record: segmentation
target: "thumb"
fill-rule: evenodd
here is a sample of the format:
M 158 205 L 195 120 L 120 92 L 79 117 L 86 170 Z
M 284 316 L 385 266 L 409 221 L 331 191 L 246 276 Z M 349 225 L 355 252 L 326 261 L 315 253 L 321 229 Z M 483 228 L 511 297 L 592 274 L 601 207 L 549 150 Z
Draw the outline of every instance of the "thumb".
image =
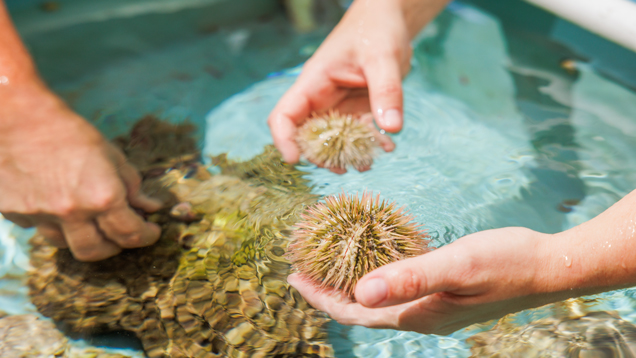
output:
M 388 132 L 397 132 L 402 129 L 403 119 L 403 98 L 401 78 L 401 73 L 398 61 L 394 58 L 390 57 L 381 57 L 370 62 L 364 69 L 364 74 L 367 81 L 371 106 L 377 123 L 380 128 Z
M 364 276 L 356 285 L 355 294 L 356 301 L 366 307 L 374 308 L 390 306 L 409 302 L 427 295 L 448 290 L 451 286 L 448 273 L 453 269 L 449 267 L 454 260 L 449 260 L 444 253 L 444 247 L 434 251 L 415 257 L 395 262 L 379 268 Z
M 116 147 L 112 143 L 108 143 L 109 154 L 115 165 L 121 180 L 125 186 L 126 193 L 128 202 L 132 207 L 144 210 L 146 212 L 154 212 L 162 208 L 163 204 L 161 201 L 148 197 L 140 190 L 142 180 L 137 169 L 132 166 L 127 160 L 124 154 Z
M 126 188 L 127 196 L 130 206 L 143 210 L 146 212 L 154 212 L 162 208 L 163 203 L 157 199 L 151 198 L 144 194 L 141 190 L 141 179 L 139 174 L 136 169 L 126 162 L 124 162 L 119 168 L 120 179 L 121 178 Z

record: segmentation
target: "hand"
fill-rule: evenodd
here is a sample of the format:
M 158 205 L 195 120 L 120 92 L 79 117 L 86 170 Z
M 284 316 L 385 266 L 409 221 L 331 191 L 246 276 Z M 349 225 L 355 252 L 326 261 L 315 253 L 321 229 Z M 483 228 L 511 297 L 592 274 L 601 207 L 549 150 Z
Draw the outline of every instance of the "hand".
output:
M 409 71 L 411 52 L 409 32 L 400 6 L 397 1 L 355 1 L 342 20 L 308 62 L 304 65 L 302 73 L 289 91 L 284 95 L 270 115 L 268 121 L 276 147 L 280 150 L 286 162 L 293 163 L 299 161 L 300 153 L 295 141 L 296 129 L 314 112 L 320 113 L 333 108 L 343 113 L 362 114 L 372 110 L 379 128 L 389 132 L 398 132 L 402 127 L 402 94 L 401 79 Z M 385 151 L 392 151 L 395 145 L 389 140 L 382 140 L 381 145 Z
M 357 302 L 353 302 L 340 292 L 333 289 L 321 290 L 316 284 L 297 274 L 290 275 L 288 280 L 312 306 L 327 313 L 340 324 L 414 331 L 427 334 L 449 334 L 468 325 L 501 317 L 509 313 L 549 303 L 562 298 L 552 295 L 539 295 L 544 286 L 536 282 L 537 273 L 542 266 L 538 248 L 550 236 L 522 228 L 504 228 L 475 233 L 460 239 L 453 243 L 423 255 L 384 266 L 373 271 L 362 278 L 356 287 L 355 296 Z
M 68 247 L 78 260 L 95 261 L 116 255 L 124 248 L 135 248 L 152 244 L 160 237 L 160 229 L 157 225 L 145 222 L 132 208 L 136 208 L 149 212 L 159 209 L 162 204 L 140 193 L 140 176 L 120 151 L 106 141 L 98 131 L 64 105 L 61 101 L 42 86 L 35 86 L 27 90 L 15 88 L 0 107 L 0 189 L 0 212 L 8 219 L 23 227 L 37 227 L 37 231 L 58 247 Z

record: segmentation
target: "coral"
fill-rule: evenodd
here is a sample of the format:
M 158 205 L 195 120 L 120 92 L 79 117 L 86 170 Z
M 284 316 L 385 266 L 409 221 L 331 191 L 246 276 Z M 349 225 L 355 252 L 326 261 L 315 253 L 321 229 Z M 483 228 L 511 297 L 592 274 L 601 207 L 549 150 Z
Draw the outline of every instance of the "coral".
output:
M 326 198 L 324 203 L 318 203 L 308 208 L 301 217 L 301 221 L 297 223 L 293 235 L 294 241 L 290 244 L 288 256 L 295 270 L 320 283 L 322 287 L 331 287 L 340 288 L 352 298 L 358 280 L 367 273 L 383 265 L 406 258 L 422 254 L 428 251 L 426 235 L 413 220 L 412 216 L 405 214 L 403 207 L 396 210 L 395 203 L 389 203 L 378 196 L 374 199 L 370 193 L 366 192 L 361 197 L 342 194 Z
M 360 171 L 368 170 L 373 162 L 375 151 L 379 146 L 370 127 L 351 115 L 342 115 L 336 111 L 330 111 L 329 113 L 319 116 L 315 114 L 310 118 L 299 128 L 296 140 L 304 156 L 310 161 L 322 167 L 339 170 L 346 170 L 350 165 Z
M 613 313 L 600 311 L 586 313 L 580 309 L 581 304 L 580 299 L 573 299 L 551 306 L 553 316 L 522 326 L 514 325 L 514 315 L 505 317 L 491 330 L 476 334 L 467 340 L 472 344 L 470 357 L 609 357 L 633 357 L 636 353 L 636 326 Z
M 189 147 L 182 147 L 177 158 L 167 155 L 155 145 L 133 146 L 120 139 L 120 143 L 144 170 L 143 190 L 168 204 L 160 212 L 147 215 L 147 219 L 162 225 L 162 238 L 151 247 L 128 250 L 117 256 L 97 263 L 77 262 L 67 250 L 50 247 L 39 237 L 33 237 L 32 267 L 29 279 L 32 301 L 39 311 L 59 322 L 71 331 L 87 333 L 117 330 L 126 330 L 137 334 L 148 357 L 333 357 L 333 350 L 326 342 L 325 325 L 329 318 L 313 308 L 285 281 L 291 266 L 284 256 L 289 240 L 288 233 L 303 207 L 316 201 L 298 170 L 283 163 L 279 154 L 269 146 L 262 155 L 243 163 L 230 162 L 225 156 L 214 158 L 222 173 L 214 176 L 191 158 L 199 156 Z M 142 143 L 162 143 L 164 137 L 175 134 L 158 130 Z M 161 124 L 151 123 L 150 128 L 161 129 Z M 143 151 L 156 157 L 143 157 Z
M 82 348 L 70 346 L 67 338 L 55 326 L 53 322 L 39 318 L 38 316 L 30 314 L 24 314 L 22 315 L 16 315 L 0 318 L 0 357 L 25 358 L 48 358 L 52 357 L 61 358 L 126 358 L 126 356 L 106 353 L 99 349 L 89 348 Z
M 155 117 L 148 115 L 137 122 L 133 127 L 129 135 L 118 137 L 113 140 L 114 144 L 120 147 L 125 154 L 129 162 L 139 169 L 144 177 L 160 176 L 167 170 L 179 165 L 180 167 L 190 165 L 196 166 L 199 162 L 199 154 L 193 135 L 196 128 L 191 124 L 186 123 L 177 125 L 161 121 Z

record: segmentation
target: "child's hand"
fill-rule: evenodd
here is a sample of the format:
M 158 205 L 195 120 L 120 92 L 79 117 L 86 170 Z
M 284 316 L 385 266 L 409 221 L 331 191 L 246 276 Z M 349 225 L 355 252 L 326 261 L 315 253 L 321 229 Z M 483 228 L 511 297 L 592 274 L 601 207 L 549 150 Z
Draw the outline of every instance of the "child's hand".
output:
M 538 273 L 544 269 L 539 247 L 550 240 L 550 235 L 541 234 L 525 228 L 505 228 L 480 232 L 462 238 L 451 244 L 423 255 L 384 266 L 368 274 L 359 281 L 354 294 L 357 302 L 353 302 L 340 292 L 333 290 L 320 290 L 316 285 L 297 274 L 291 275 L 288 280 L 312 306 L 327 313 L 341 324 L 414 331 L 429 334 L 449 334 L 468 325 L 501 317 L 509 313 L 544 304 L 560 299 L 556 294 L 539 296 L 544 286 L 536 279 L 544 276 Z
M 360 0 L 355 2 L 339 24 L 303 68 L 302 73 L 294 85 L 282 98 L 270 115 L 268 121 L 275 144 L 287 162 L 294 163 L 299 160 L 300 153 L 295 141 L 296 129 L 313 112 L 321 112 L 332 108 L 344 113 L 360 114 L 372 111 L 379 127 L 389 132 L 398 132 L 402 127 L 402 78 L 410 69 L 411 50 L 409 33 L 399 1 Z M 382 144 L 383 149 L 389 151 L 393 149 L 392 144 Z

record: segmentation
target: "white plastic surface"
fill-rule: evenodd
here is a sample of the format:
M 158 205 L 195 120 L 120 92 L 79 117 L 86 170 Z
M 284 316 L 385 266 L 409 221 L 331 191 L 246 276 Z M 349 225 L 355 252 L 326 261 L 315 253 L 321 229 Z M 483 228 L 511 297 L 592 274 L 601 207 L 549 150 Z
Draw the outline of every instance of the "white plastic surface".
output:
M 629 49 L 636 51 L 636 3 L 628 0 L 525 0 L 549 11 L 590 31 L 608 39 Z

